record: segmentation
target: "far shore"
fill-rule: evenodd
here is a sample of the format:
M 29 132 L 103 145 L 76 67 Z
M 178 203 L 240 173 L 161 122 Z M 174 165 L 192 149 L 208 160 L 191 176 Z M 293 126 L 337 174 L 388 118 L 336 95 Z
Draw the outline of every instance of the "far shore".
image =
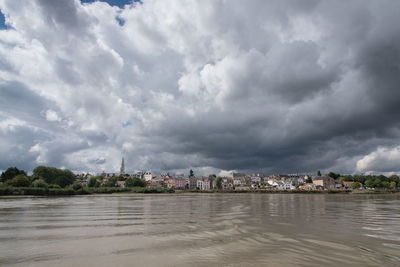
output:
M 14 195 L 0 195 L 0 199 L 16 198 L 37 197 L 54 197 L 89 196 L 115 196 L 113 197 L 132 195 L 138 196 L 149 195 L 183 195 L 206 194 L 339 194 L 354 195 L 371 194 L 375 195 L 384 194 L 400 194 L 400 190 L 367 190 L 363 189 L 364 190 L 298 190 L 232 190 L 217 190 L 213 191 L 211 190 L 207 191 L 187 190 L 177 190 L 174 192 L 144 192 L 146 193 L 141 192 L 127 191 L 123 192 L 101 193 L 79 194 L 80 193 L 61 195 L 49 195 L 45 194 L 39 195 L 26 194 Z

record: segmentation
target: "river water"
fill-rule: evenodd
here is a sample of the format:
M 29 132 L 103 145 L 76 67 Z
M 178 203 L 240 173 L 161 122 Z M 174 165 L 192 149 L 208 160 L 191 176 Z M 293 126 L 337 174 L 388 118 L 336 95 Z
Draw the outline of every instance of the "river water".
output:
M 0 198 L 0 265 L 28 266 L 236 266 L 400 266 L 400 195 L 394 195 L 260 194 L 172 194 L 168 195 L 121 195 L 42 198 Z

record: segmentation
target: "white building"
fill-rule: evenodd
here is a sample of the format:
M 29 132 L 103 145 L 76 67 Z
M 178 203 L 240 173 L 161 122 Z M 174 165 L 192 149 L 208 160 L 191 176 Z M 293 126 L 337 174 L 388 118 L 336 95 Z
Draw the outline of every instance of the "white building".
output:
M 153 179 L 154 175 L 151 171 L 147 171 L 145 172 L 143 178 L 144 176 L 145 181 L 149 181 Z
M 197 179 L 197 183 L 196 186 L 199 190 L 203 190 L 203 183 L 202 179 Z

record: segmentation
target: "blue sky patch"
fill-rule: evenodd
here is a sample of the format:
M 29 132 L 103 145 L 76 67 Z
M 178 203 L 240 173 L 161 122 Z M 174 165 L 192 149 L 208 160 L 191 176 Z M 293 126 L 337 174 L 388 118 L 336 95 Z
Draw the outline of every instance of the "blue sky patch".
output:
M 115 18 L 119 25 L 122 26 L 125 24 L 125 20 L 122 18 L 118 16 L 115 17 Z
M 113 6 L 117 6 L 121 8 L 122 8 L 127 4 L 131 4 L 133 2 L 137 2 L 142 3 L 142 1 L 138 0 L 99 0 L 99 1 L 103 2 L 107 2 L 109 5 Z M 81 0 L 81 3 L 91 3 L 97 1 L 97 0 Z
M 122 123 L 122 128 L 125 128 L 132 125 L 132 124 L 129 120 L 127 121 Z
M 4 15 L 1 11 L 0 9 L 0 30 L 3 29 L 7 29 L 7 26 L 5 24 L 5 19 Z

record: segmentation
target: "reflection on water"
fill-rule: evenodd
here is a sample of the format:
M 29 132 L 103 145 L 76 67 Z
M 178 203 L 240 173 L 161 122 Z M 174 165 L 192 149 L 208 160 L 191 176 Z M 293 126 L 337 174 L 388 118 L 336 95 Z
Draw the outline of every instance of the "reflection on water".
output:
M 125 195 L 65 197 L 59 198 L 0 198 L 0 265 L 60 266 L 133 266 L 208 266 L 212 265 L 225 266 L 319 266 L 323 265 L 334 266 L 396 266 L 400 261 L 400 195 L 309 195 L 287 194 L 174 194 L 170 195 Z

